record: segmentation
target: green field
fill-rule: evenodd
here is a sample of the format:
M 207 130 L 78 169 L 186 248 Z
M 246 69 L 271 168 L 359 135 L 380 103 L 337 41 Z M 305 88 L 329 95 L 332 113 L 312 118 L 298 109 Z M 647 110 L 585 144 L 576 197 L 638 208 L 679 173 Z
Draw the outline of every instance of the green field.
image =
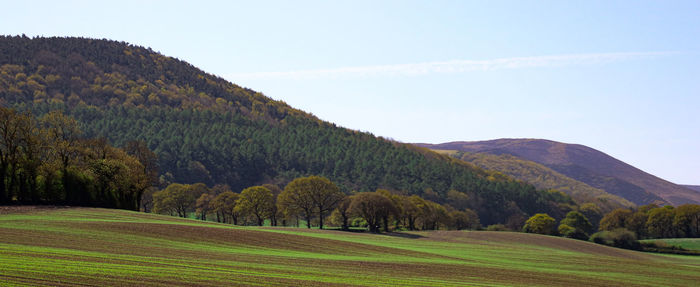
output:
M 87 285 L 92 286 L 115 285 L 197 285 L 201 286 L 266 285 L 300 286 L 319 285 L 414 286 L 543 286 L 694 286 L 700 279 L 700 257 L 649 254 L 618 249 L 562 238 L 519 233 L 448 231 L 399 233 L 386 235 L 310 230 L 292 228 L 242 227 L 119 210 L 80 208 L 55 208 L 0 213 L 0 285 Z
M 666 239 L 655 239 L 643 240 L 640 242 L 661 242 L 667 245 L 672 246 L 677 246 L 687 250 L 700 251 L 700 238 L 668 238 Z

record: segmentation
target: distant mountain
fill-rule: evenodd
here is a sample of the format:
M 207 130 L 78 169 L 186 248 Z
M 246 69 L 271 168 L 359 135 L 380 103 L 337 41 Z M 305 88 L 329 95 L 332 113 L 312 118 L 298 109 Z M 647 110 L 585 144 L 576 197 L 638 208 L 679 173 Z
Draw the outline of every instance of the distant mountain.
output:
M 680 185 L 689 189 L 696 190 L 694 191 L 700 192 L 700 185 Z
M 491 173 L 470 164 L 417 147 L 388 140 L 367 133 L 341 128 L 254 91 L 234 84 L 177 59 L 165 56 L 146 48 L 115 41 L 78 38 L 36 38 L 0 36 L 0 104 L 40 116 L 52 110 L 60 110 L 78 120 L 86 137 L 103 137 L 118 147 L 131 140 L 143 140 L 158 156 L 161 182 L 228 184 L 234 192 L 250 186 L 268 183 L 283 186 L 296 177 L 314 174 L 331 178 L 344 192 L 369 191 L 381 188 L 409 194 L 415 194 L 440 203 L 451 204 L 448 194 L 464 193 L 470 202 L 454 206 L 477 210 L 483 224 L 503 223 L 542 211 L 561 218 L 573 202 L 560 194 L 537 189 L 531 185 L 505 176 L 493 177 Z
M 425 144 L 418 145 L 432 149 L 455 150 L 474 153 L 482 153 L 498 155 L 507 154 L 539 163 L 571 178 L 607 192 L 624 198 L 638 205 L 653 203 L 678 205 L 688 203 L 700 204 L 700 193 L 685 187 L 677 185 L 647 173 L 597 150 L 582 145 L 561 143 L 553 141 L 537 139 L 496 139 L 498 140 L 467 142 L 453 142 L 433 145 Z
M 571 195 L 574 200 L 580 204 L 589 202 L 593 202 L 600 206 L 606 211 L 621 207 L 630 207 L 635 205 L 633 203 L 621 197 L 610 194 L 601 189 L 595 188 L 566 176 L 541 164 L 520 158 L 507 154 L 496 155 L 485 153 L 474 153 L 450 150 L 434 150 L 437 152 L 451 155 L 464 161 L 472 163 L 484 169 L 497 171 L 520 180 L 528 182 L 540 189 L 553 189 L 561 191 Z

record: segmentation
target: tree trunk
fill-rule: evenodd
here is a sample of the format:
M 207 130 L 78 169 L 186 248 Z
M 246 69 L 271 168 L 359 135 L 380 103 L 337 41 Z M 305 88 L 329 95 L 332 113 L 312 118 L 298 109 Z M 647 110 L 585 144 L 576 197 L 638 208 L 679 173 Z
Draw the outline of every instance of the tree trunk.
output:
M 39 203 L 41 199 L 39 193 L 38 187 L 36 182 L 37 174 L 36 176 L 37 172 L 35 168 L 30 171 L 29 183 L 29 187 L 31 196 L 31 199 L 34 204 L 38 204 Z
M 341 213 L 342 219 L 342 230 L 349 230 L 347 214 L 345 213 Z
M 306 217 L 307 227 L 309 230 L 311 227 L 311 216 L 307 213 Z
M 6 164 L 2 163 L 4 164 L 0 164 L 0 204 L 9 203 L 10 199 L 8 201 L 6 189 L 7 190 L 5 183 L 6 173 L 7 167 L 6 169 Z
M 17 174 L 17 180 L 19 187 L 17 196 L 20 203 L 26 204 L 30 203 L 30 201 L 28 197 L 27 198 L 28 192 L 28 191 L 26 183 L 26 177 L 23 172 L 21 172 Z
M 323 229 L 323 212 L 321 211 L 319 211 L 319 229 Z
M 370 231 L 374 233 L 379 233 L 379 220 L 377 219 L 373 219 L 368 222 L 369 228 L 370 226 Z
M 140 211 L 142 200 L 143 195 L 145 191 L 146 190 L 138 190 L 136 193 L 135 199 L 136 201 L 134 209 L 134 211 Z
M 73 195 L 71 188 L 67 188 L 66 183 L 67 185 L 66 172 L 67 174 L 67 169 L 63 168 L 62 171 L 61 179 L 61 183 L 63 188 L 63 192 L 65 195 L 65 201 L 67 204 L 71 204 L 71 202 Z
M 11 166 L 8 166 L 9 175 L 7 177 L 7 188 L 6 192 L 8 201 L 12 203 L 14 190 L 15 180 L 15 167 Z

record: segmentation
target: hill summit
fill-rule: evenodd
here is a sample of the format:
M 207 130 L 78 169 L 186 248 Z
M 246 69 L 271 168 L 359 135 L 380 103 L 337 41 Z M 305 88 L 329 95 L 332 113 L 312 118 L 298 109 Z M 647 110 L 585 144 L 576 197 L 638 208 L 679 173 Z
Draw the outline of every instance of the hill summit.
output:
M 456 150 L 466 152 L 499 155 L 507 154 L 543 165 L 571 178 L 607 192 L 624 198 L 636 204 L 641 205 L 652 203 L 680 205 L 685 203 L 700 204 L 700 193 L 685 187 L 677 185 L 647 173 L 612 157 L 602 152 L 583 145 L 571 144 L 539 139 L 499 139 L 487 141 L 461 142 L 452 142 L 433 145 L 423 144 L 419 145 L 433 149 Z

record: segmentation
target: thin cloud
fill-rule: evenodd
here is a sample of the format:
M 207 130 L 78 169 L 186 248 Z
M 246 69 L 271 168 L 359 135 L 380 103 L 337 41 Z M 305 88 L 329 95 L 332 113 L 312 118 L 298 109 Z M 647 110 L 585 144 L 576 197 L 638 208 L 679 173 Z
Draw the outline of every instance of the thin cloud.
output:
M 277 72 L 230 73 L 226 77 L 233 80 L 248 79 L 308 79 L 354 77 L 399 76 L 415 76 L 431 74 L 471 72 L 472 71 L 489 71 L 549 67 L 560 67 L 594 65 L 629 60 L 649 58 L 670 55 L 676 52 L 630 52 L 624 53 L 575 54 L 489 59 L 491 60 L 458 60 L 389 65 L 360 66 L 323 69 L 304 70 Z

